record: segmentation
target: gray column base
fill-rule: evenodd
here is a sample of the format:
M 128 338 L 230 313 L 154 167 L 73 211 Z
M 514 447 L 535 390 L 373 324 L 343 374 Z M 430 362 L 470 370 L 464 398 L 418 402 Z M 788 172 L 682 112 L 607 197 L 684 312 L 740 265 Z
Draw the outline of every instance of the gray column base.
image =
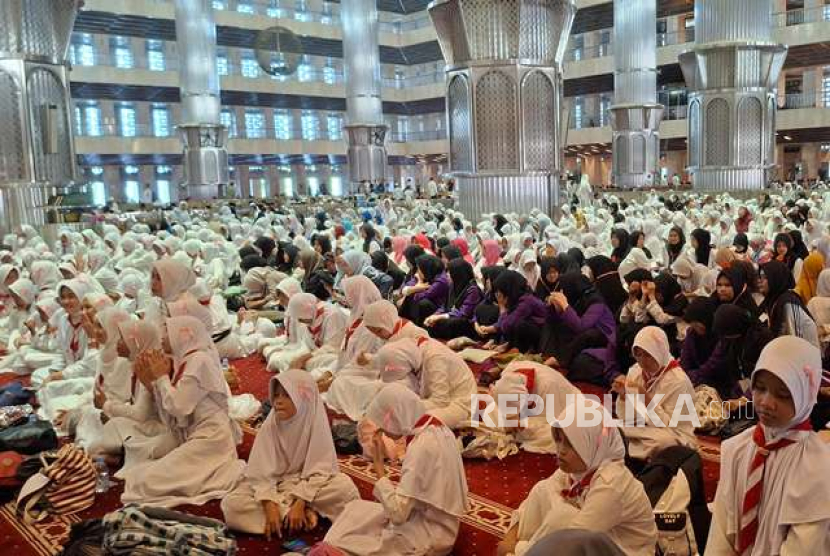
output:
M 456 175 L 454 179 L 458 188 L 459 207 L 462 213 L 473 222 L 479 221 L 483 213 L 508 213 L 527 214 L 535 207 L 554 218 L 559 209 L 559 176 L 549 175 L 517 176 Z
M 700 191 L 739 191 L 762 190 L 766 188 L 770 169 L 762 167 L 736 168 L 689 168 L 692 178 L 693 189 Z

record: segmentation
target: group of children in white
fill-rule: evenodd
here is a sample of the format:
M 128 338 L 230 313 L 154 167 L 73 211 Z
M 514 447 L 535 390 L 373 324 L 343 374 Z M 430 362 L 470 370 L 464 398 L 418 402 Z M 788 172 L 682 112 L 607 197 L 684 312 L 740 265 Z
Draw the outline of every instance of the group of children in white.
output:
M 121 233 L 113 227 L 80 235 L 66 232 L 52 254 L 34 229 L 26 226 L 5 240 L 14 250 L 0 254 L 0 289 L 6 304 L 0 337 L 7 355 L 0 365 L 5 372 L 30 373 L 41 414 L 93 456 L 120 457 L 115 477 L 124 481 L 123 503 L 170 507 L 219 499 L 226 523 L 232 530 L 274 538 L 316 529 L 323 518 L 332 523 L 323 541 L 311 550 L 313 555 L 449 555 L 470 501 L 457 433 L 470 427 L 471 400 L 480 390 L 466 362 L 454 351 L 405 318 L 366 275 L 347 275 L 337 282 L 345 309 L 301 290 L 302 275 L 277 277 L 258 267 L 242 279 L 249 292 L 264 287 L 285 310 L 283 335 L 269 319 L 229 314 L 222 293 L 238 263 L 234 254 L 251 236 L 232 243 L 198 220 L 189 218 L 174 234 Z M 779 336 L 765 347 L 750 378 L 758 424 L 722 444 L 721 475 L 705 554 L 748 556 L 830 554 L 830 488 L 822 476 L 830 467 L 830 450 L 811 429 L 808 420 L 822 381 L 822 359 L 817 346 L 794 336 Z M 501 431 L 557 456 L 558 471 L 536 485 L 515 513 L 498 555 L 551 554 L 544 547 L 579 547 L 591 554 L 653 555 L 657 540 L 653 508 L 642 486 L 624 463 L 625 457 L 646 461 L 666 446 L 696 446 L 693 426 L 685 421 L 676 427 L 608 427 L 604 421 L 589 427 L 557 420 L 540 428 Z M 668 424 L 679 396 L 695 397 L 692 383 L 671 355 L 665 332 L 651 325 L 638 332 L 633 344 L 634 366 L 614 389 L 663 399 L 654 410 Z M 273 408 L 258 431 L 248 462 L 238 459 L 236 447 L 243 437 L 238 423 L 259 407 L 230 393 L 221 361 L 261 352 L 274 373 L 268 396 Z M 540 363 L 519 361 L 509 364 L 489 393 L 550 396 L 561 414 L 587 408 L 609 411 L 586 397 L 558 371 Z M 358 422 L 361 442 L 377 476 L 372 501 L 361 500 L 353 480 L 340 471 L 326 408 Z M 388 458 L 401 458 L 401 479 L 396 485 L 386 475 Z

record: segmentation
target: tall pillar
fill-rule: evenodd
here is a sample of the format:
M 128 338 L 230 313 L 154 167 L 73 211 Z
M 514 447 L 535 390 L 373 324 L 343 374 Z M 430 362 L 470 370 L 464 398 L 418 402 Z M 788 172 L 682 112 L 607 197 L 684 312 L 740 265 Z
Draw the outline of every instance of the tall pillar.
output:
M 47 220 L 46 208 L 50 196 L 77 179 L 67 59 L 67 51 L 79 4 L 78 0 L 4 0 L 0 5 L 0 120 L 4 129 L 0 133 L 0 229 L 11 230 L 22 223 L 41 227 Z
M 659 160 L 659 129 L 664 107 L 656 102 L 656 78 L 657 74 L 656 51 L 656 0 L 627 0 L 614 2 L 615 66 L 615 90 L 614 105 L 610 107 L 613 136 L 613 161 L 612 178 L 615 185 L 623 189 L 649 187 L 654 184 Z
M 185 179 L 183 184 L 186 188 L 191 199 L 209 199 L 222 196 L 229 179 L 227 143 L 227 130 L 220 122 L 221 103 L 219 78 L 216 62 L 216 31 L 211 0 L 175 0 L 177 48 L 179 59 L 182 117 L 178 130 L 184 143 L 183 163 Z
M 560 133 L 562 97 L 562 63 L 576 9 L 573 0 L 436 0 L 429 9 L 446 64 L 448 134 L 450 141 L 450 167 L 458 188 L 461 211 L 472 220 L 487 212 L 527 212 L 536 207 L 553 215 L 559 202 L 559 177 L 563 145 Z
M 343 32 L 343 43 L 347 114 L 344 129 L 348 147 L 349 176 L 353 192 L 359 183 L 366 181 L 375 183 L 384 181 L 386 176 L 387 155 L 385 145 L 387 127 L 384 122 L 382 108 L 378 29 L 379 29 L 376 0 L 349 0 L 341 4 L 341 17 Z
M 773 17 L 772 0 L 698 0 L 695 6 L 695 27 L 696 43 L 693 49 L 679 55 L 680 64 L 690 90 L 688 126 L 689 150 L 689 169 L 696 190 L 751 190 L 765 188 L 775 164 L 776 83 L 787 54 L 787 46 L 772 42 Z

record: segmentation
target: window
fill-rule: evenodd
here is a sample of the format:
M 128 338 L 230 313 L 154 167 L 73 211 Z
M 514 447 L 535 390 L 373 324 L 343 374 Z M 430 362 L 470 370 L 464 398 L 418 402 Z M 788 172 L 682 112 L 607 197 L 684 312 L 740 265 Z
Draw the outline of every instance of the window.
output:
M 76 136 L 84 136 L 83 117 L 83 112 L 82 107 L 76 104 L 73 109 L 74 123 L 74 132 Z
M 290 140 L 292 137 L 292 121 L 290 113 L 286 110 L 275 110 L 274 114 L 275 136 L 277 140 Z
M 573 127 L 576 129 L 581 129 L 583 126 L 583 101 L 582 97 L 575 97 L 573 104 Z
M 134 105 L 130 104 L 119 104 L 116 108 L 116 114 L 118 125 L 119 134 L 123 137 L 136 137 L 136 111 Z
M 306 0 L 296 0 L 296 9 L 294 13 L 294 19 L 301 21 L 311 21 L 311 14 L 308 13 L 307 9 Z
M 84 33 L 77 36 L 77 41 L 73 46 L 70 53 L 70 60 L 73 65 L 86 66 L 91 66 L 95 65 L 96 59 L 96 54 L 92 34 Z
M 297 69 L 298 81 L 303 82 L 308 82 L 314 80 L 314 68 L 311 64 L 310 58 L 306 55 L 303 55 Z
M 611 97 L 604 95 L 600 99 L 600 112 L 599 116 L 600 120 L 599 125 L 602 127 L 606 126 L 610 124 L 609 118 L 609 114 L 611 103 Z
M 156 137 L 168 137 L 170 133 L 169 111 L 167 106 L 162 104 L 153 104 L 151 111 L 151 115 L 153 130 L 153 135 Z
M 577 35 L 572 37 L 572 59 L 575 61 L 579 61 L 583 58 L 584 40 L 584 35 Z
M 236 113 L 229 109 L 223 109 L 220 114 L 220 120 L 221 124 L 225 126 L 228 130 L 228 137 L 232 138 L 237 136 Z
M 280 18 L 284 16 L 284 12 L 279 6 L 279 0 L 270 0 L 269 5 L 266 9 L 267 16 L 274 18 Z
M 340 114 L 334 113 L 329 113 L 327 116 L 327 124 L 328 136 L 329 140 L 334 141 L 342 139 L 342 118 Z
M 329 84 L 334 84 L 336 81 L 336 68 L 334 67 L 334 63 L 331 58 L 328 58 L 326 64 L 323 69 L 323 79 L 324 83 Z
M 213 0 L 212 4 L 214 10 L 223 10 L 227 9 L 227 4 L 225 0 Z
M 322 8 L 322 15 L 320 19 L 322 24 L 329 25 L 333 23 L 332 13 L 332 7 L 330 2 L 324 0 Z
M 825 107 L 830 107 L 830 74 L 826 70 L 822 78 L 822 105 Z
M 282 185 L 281 190 L 282 194 L 289 197 L 293 197 L 294 194 L 293 189 L 293 179 L 290 177 L 283 177 L 282 180 Z
M 308 141 L 315 141 L 318 137 L 318 118 L 316 113 L 308 110 L 303 110 L 301 118 L 302 139 Z
M 399 66 L 395 66 L 394 71 L 395 88 L 399 88 L 399 89 L 404 87 L 405 77 L 405 71 L 403 67 Z
M 247 51 L 242 55 L 241 64 L 241 72 L 242 76 L 250 78 L 255 78 L 259 76 L 259 72 L 260 70 L 258 62 L 251 51 Z
M 84 123 L 83 124 L 84 130 L 87 136 L 97 137 L 102 135 L 101 112 L 97 102 L 89 102 L 84 105 L 82 114 Z
M 315 176 L 307 176 L 307 182 L 309 190 L 309 194 L 312 196 L 316 196 L 319 195 L 319 178 Z
M 242 2 L 237 4 L 237 12 L 240 13 L 249 14 L 253 15 L 255 12 L 254 7 L 250 4 Z
M 223 76 L 229 75 L 229 67 L 228 56 L 226 52 L 219 52 L 217 55 L 217 69 L 218 75 Z
M 156 198 L 157 202 L 161 204 L 166 205 L 170 204 L 171 200 L 170 191 L 170 183 L 169 179 L 156 179 Z
M 147 40 L 147 56 L 148 68 L 152 71 L 165 71 L 166 67 L 164 48 L 164 42 L 157 40 Z
M 129 165 L 124 167 L 125 182 L 124 189 L 125 198 L 128 203 L 140 203 L 140 189 L 139 182 L 135 179 L 140 170 L 135 166 Z
M 92 195 L 92 204 L 100 207 L 106 205 L 106 187 L 103 181 L 97 180 L 89 183 Z
M 338 196 L 343 196 L 343 182 L 341 177 L 333 175 L 330 178 L 330 184 L 331 192 L 330 190 L 331 195 Z
M 124 69 L 130 69 L 134 67 L 134 59 L 129 38 L 117 36 L 112 38 L 111 42 L 114 61 L 116 67 Z
M 265 138 L 266 134 L 265 129 L 265 118 L 263 112 L 258 109 L 249 109 L 245 111 L 245 123 L 246 137 L 250 139 L 260 139 Z

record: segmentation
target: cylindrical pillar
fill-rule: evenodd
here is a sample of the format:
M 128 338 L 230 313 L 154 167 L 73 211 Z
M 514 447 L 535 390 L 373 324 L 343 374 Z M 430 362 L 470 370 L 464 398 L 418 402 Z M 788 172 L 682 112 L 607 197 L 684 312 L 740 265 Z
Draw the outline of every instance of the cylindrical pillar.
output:
M 659 160 L 659 128 L 664 107 L 656 103 L 656 0 L 628 0 L 614 3 L 615 61 L 615 97 L 611 112 L 613 162 L 612 177 L 614 184 L 623 188 L 649 187 L 653 185 Z
M 429 9 L 446 64 L 448 133 L 450 141 L 450 167 L 458 188 L 460 208 L 471 219 L 490 212 L 528 212 L 535 207 L 553 215 L 557 209 L 563 140 L 561 133 L 562 63 L 576 9 L 573 0 L 477 0 L 436 0 Z
M 78 0 L 4 0 L 0 5 L 0 121 L 4 124 L 0 136 L 0 228 L 11 230 L 20 224 L 43 225 L 52 218 L 47 212 L 48 199 L 76 180 L 76 164 L 67 61 L 67 51 L 79 4 Z
M 772 0 L 698 0 L 695 9 L 696 44 L 694 48 L 680 55 L 680 64 L 690 90 L 688 126 L 689 170 L 694 188 L 701 190 L 749 190 L 765 188 L 775 164 L 776 86 L 787 52 L 787 46 L 772 42 L 773 14 Z
M 375 183 L 385 181 L 387 156 L 385 146 L 387 127 L 384 122 L 382 109 L 380 61 L 379 55 L 378 14 L 375 0 L 350 0 L 341 4 L 341 19 L 342 23 L 347 115 L 344 129 L 348 147 L 348 158 L 350 179 L 353 187 L 364 181 Z
M 177 47 L 178 53 L 182 111 L 182 122 L 178 129 L 184 144 L 183 164 L 185 177 L 183 185 L 187 188 L 189 198 L 208 199 L 222 196 L 222 190 L 229 180 L 227 143 L 227 130 L 220 122 L 221 103 L 219 77 L 216 62 L 216 31 L 211 0 L 175 0 Z

